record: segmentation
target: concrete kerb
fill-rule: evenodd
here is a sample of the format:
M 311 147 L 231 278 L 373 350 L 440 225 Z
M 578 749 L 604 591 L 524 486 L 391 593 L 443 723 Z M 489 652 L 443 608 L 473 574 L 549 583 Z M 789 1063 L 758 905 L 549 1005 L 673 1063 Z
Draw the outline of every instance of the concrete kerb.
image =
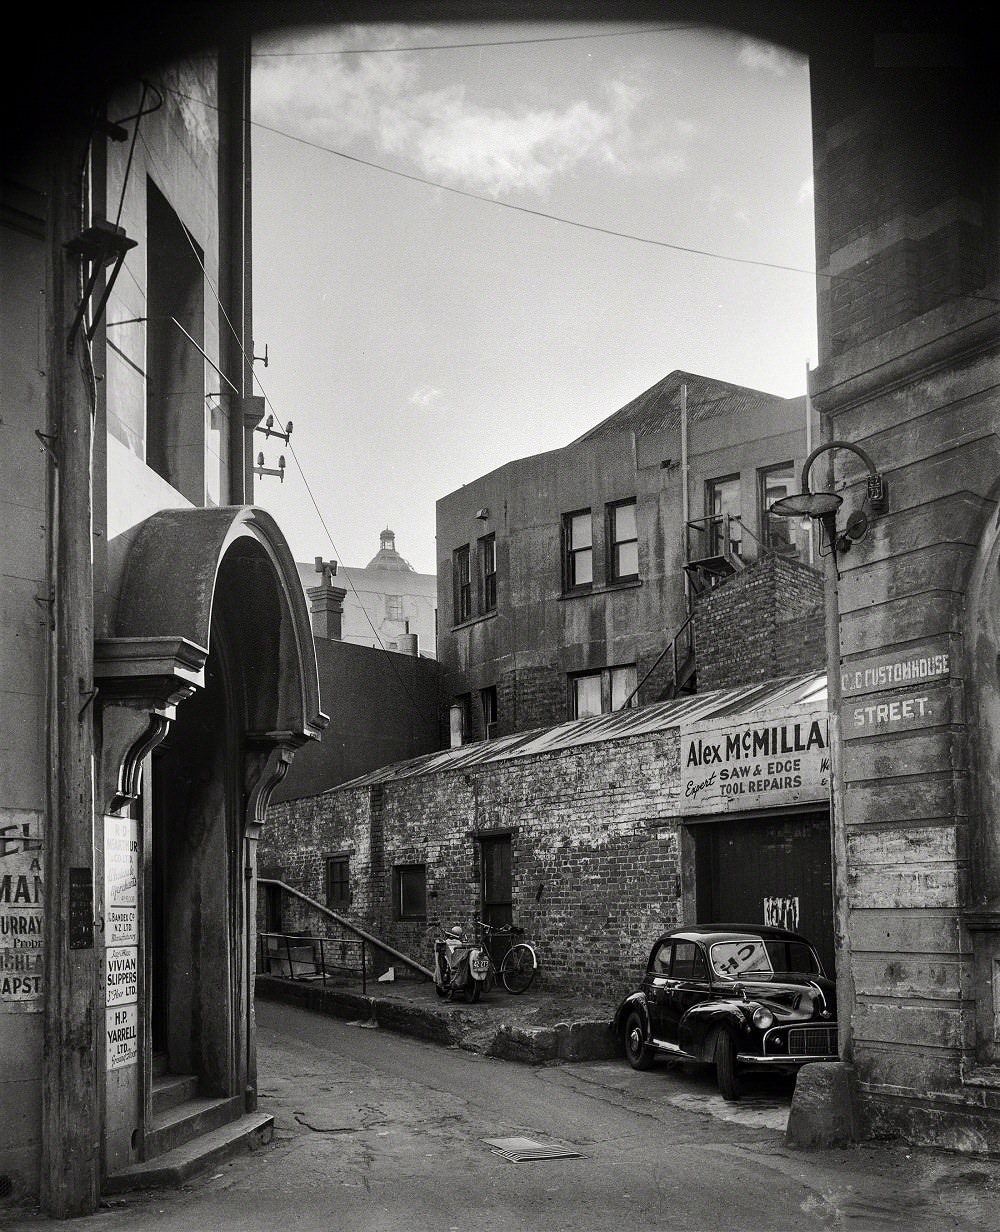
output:
M 532 1025 L 495 1020 L 478 1012 L 470 1013 L 457 1006 L 431 1006 L 400 996 L 393 998 L 364 995 L 339 988 L 259 974 L 256 978 L 256 994 L 263 998 L 278 1000 L 333 1017 L 383 1028 L 441 1045 L 462 1047 L 491 1057 L 536 1065 L 556 1062 L 610 1059 L 621 1054 L 621 1046 L 611 1032 L 609 1020 L 561 1022 L 550 1025 Z

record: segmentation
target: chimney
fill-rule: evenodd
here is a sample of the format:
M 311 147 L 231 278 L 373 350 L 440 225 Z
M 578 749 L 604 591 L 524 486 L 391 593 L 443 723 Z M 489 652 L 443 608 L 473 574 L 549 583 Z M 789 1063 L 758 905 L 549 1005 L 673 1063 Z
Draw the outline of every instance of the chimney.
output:
M 418 655 L 418 635 L 407 632 L 397 636 L 397 652 L 415 657 Z
M 314 637 L 330 640 L 342 640 L 343 601 L 346 596 L 346 588 L 334 586 L 324 579 L 323 584 L 312 588 L 308 588 L 306 592 L 310 602 L 311 623 Z

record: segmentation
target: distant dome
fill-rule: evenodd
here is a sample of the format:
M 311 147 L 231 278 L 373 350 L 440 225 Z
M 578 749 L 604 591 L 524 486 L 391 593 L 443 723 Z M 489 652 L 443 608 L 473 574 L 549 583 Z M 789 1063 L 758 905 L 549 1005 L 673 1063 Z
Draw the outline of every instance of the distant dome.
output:
M 380 533 L 380 547 L 378 553 L 368 563 L 366 568 L 371 569 L 414 572 L 412 565 L 399 554 L 395 547 L 395 534 L 391 529 L 387 528 Z

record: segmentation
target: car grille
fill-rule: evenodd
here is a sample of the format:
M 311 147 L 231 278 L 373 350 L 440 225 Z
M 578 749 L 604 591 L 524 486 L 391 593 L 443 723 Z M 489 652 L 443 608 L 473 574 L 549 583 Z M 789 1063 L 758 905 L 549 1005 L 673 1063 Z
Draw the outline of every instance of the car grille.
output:
M 788 1031 L 788 1051 L 790 1055 L 811 1056 L 838 1055 L 837 1027 L 832 1026 L 795 1028 Z

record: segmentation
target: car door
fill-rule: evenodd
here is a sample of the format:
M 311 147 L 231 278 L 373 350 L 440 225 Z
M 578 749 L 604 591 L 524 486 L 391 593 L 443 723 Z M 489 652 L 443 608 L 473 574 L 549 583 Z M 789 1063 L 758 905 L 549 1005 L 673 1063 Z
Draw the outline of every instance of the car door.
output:
M 664 1035 L 664 1013 L 671 984 L 670 973 L 673 943 L 668 939 L 660 942 L 652 954 L 649 963 L 644 987 L 649 1015 L 651 1036 L 656 1040 L 669 1042 L 669 1037 Z
M 694 1005 L 704 1000 L 708 994 L 708 971 L 706 959 L 700 946 L 694 941 L 678 940 L 673 943 L 672 959 L 669 975 L 661 990 L 658 999 L 658 1020 L 662 1033 L 658 1038 L 684 1048 L 687 1042 L 681 1038 L 680 1023 L 687 1011 Z

